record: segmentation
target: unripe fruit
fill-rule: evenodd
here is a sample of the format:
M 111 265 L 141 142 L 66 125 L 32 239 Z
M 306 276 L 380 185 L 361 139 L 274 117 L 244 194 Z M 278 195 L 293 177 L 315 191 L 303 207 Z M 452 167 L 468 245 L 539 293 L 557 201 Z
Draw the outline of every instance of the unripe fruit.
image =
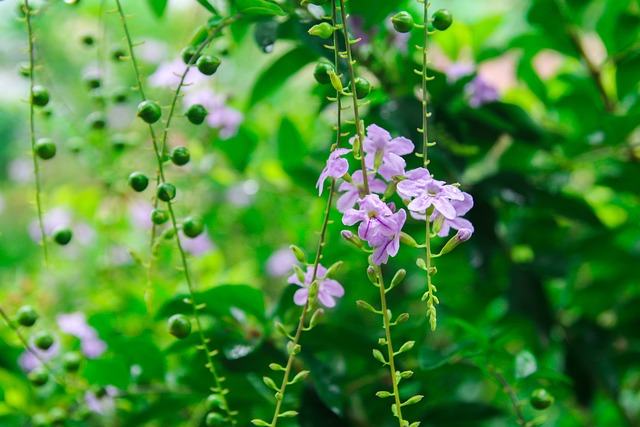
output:
M 57 244 L 62 245 L 67 245 L 71 241 L 72 237 L 72 232 L 70 228 L 62 226 L 58 226 L 60 227 L 55 228 L 52 234 L 54 240 Z
M 196 53 L 197 49 L 193 46 L 190 45 L 186 47 L 181 51 L 181 57 L 184 63 L 187 64 L 192 63 L 190 64 L 195 64 L 199 58 L 199 53 L 196 57 Z
M 161 200 L 167 202 L 171 201 L 176 195 L 176 188 L 172 184 L 164 182 L 160 184 L 157 189 L 157 197 Z
M 62 360 L 62 364 L 64 369 L 68 372 L 77 372 L 83 359 L 81 355 L 77 352 L 70 352 L 64 354 Z
M 406 11 L 401 11 L 391 18 L 392 23 L 395 30 L 401 33 L 408 33 L 413 29 L 414 25 L 414 20 L 410 13 Z
M 217 410 L 221 408 L 223 404 L 223 400 L 220 394 L 212 394 L 207 397 L 206 401 L 206 405 L 209 410 L 209 411 L 213 411 Z
M 188 163 L 190 159 L 190 152 L 186 147 L 182 146 L 176 146 L 171 152 L 170 156 L 171 160 L 175 165 L 182 166 Z
M 111 55 L 114 60 L 119 61 L 123 59 L 126 55 L 125 51 L 122 48 L 118 47 L 114 47 L 111 52 Z
M 97 130 L 104 129 L 106 125 L 106 119 L 103 113 L 99 111 L 96 111 L 89 114 L 86 119 L 87 122 L 92 129 Z
M 194 238 L 201 234 L 204 230 L 204 224 L 202 218 L 196 216 L 188 217 L 184 219 L 183 226 L 183 232 L 187 237 Z
M 225 420 L 224 416 L 218 413 L 212 412 L 211 412 L 206 415 L 205 423 L 207 427 L 214 427 L 221 426 L 224 424 Z
M 203 55 L 196 61 L 196 66 L 201 73 L 207 75 L 213 75 L 217 70 L 221 63 L 220 59 L 214 56 L 210 55 Z
M 84 45 L 89 46 L 93 45 L 95 42 L 95 40 L 93 36 L 88 34 L 83 36 L 82 35 L 81 41 Z
M 16 321 L 22 326 L 28 327 L 33 326 L 36 322 L 38 318 L 38 314 L 32 306 L 26 305 L 28 306 L 23 306 L 19 308 L 17 312 L 17 316 Z
M 32 103 L 37 106 L 42 107 L 46 106 L 49 102 L 50 99 L 48 90 L 42 86 L 38 85 L 34 85 L 32 92 Z
M 322 23 L 315 25 L 308 30 L 309 35 L 317 36 L 321 38 L 326 39 L 332 36 L 334 31 L 334 27 L 327 22 L 322 22 Z
M 208 114 L 208 112 L 205 107 L 200 104 L 194 104 L 187 110 L 186 115 L 187 119 L 193 124 L 198 125 L 202 123 Z
M 93 89 L 97 88 L 101 86 L 101 80 L 99 76 L 93 74 L 89 74 L 83 77 L 84 84 L 85 83 L 89 89 Z
M 161 108 L 158 103 L 151 101 L 146 100 L 140 103 L 137 110 L 137 116 L 147 123 L 152 124 L 158 121 L 161 117 Z
M 545 388 L 540 388 L 533 391 L 530 398 L 530 403 L 534 408 L 539 410 L 543 410 L 549 407 L 554 402 L 554 398 Z
M 452 15 L 450 11 L 446 9 L 441 9 L 437 11 L 432 15 L 433 22 L 433 26 L 438 30 L 443 31 L 449 28 L 453 21 Z
M 331 81 L 329 73 L 331 71 L 335 72 L 335 69 L 333 65 L 325 62 L 321 62 L 316 65 L 314 70 L 313 75 L 316 81 L 321 84 L 329 84 Z
M 38 331 L 33 337 L 33 341 L 35 345 L 38 349 L 46 351 L 52 346 L 54 342 L 54 338 L 49 332 L 45 331 Z
M 168 329 L 169 333 L 179 339 L 183 339 L 190 335 L 192 326 L 190 320 L 185 316 L 181 314 L 176 314 L 169 318 L 168 323 Z
M 144 191 L 147 187 L 149 183 L 147 176 L 141 172 L 134 172 L 130 174 L 128 179 L 128 183 L 136 192 L 140 192 Z
M 369 94 L 371 90 L 371 86 L 370 82 L 366 79 L 362 77 L 358 77 L 355 81 L 356 95 L 358 99 L 361 99 L 365 97 Z
M 40 366 L 33 369 L 27 376 L 28 379 L 33 385 L 38 387 L 46 384 L 49 378 L 49 373 L 42 367 Z
M 44 160 L 50 159 L 54 157 L 56 153 L 56 144 L 52 139 L 48 138 L 39 138 L 35 145 L 35 151 L 37 156 Z
M 122 134 L 114 134 L 112 137 L 110 142 L 112 147 L 115 151 L 120 152 L 124 150 L 127 146 L 128 145 L 128 141 L 126 136 Z
M 64 423 L 67 418 L 67 414 L 63 409 L 58 407 L 54 407 L 49 411 L 48 415 L 50 423 L 55 426 L 60 426 L 64 424 Z
M 166 210 L 158 209 L 154 209 L 151 214 L 151 221 L 156 225 L 160 225 L 166 223 L 169 219 L 169 215 L 167 211 Z
M 113 101 L 116 103 L 122 103 L 126 101 L 127 99 L 129 90 L 125 87 L 123 86 L 119 86 L 115 88 L 114 87 L 112 94 Z

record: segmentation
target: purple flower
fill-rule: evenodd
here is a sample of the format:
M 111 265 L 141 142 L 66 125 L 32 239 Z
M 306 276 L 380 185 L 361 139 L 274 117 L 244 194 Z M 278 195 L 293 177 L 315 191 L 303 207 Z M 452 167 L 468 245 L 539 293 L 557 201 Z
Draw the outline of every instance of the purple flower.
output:
M 359 199 L 365 196 L 363 184 L 363 174 L 361 170 L 357 170 L 351 177 L 353 182 L 343 182 L 338 189 L 339 192 L 344 192 L 337 201 L 337 207 L 338 211 L 343 213 L 348 209 L 353 207 Z M 385 192 L 387 187 L 385 182 L 375 177 L 375 172 L 368 173 L 368 174 L 369 189 L 373 193 L 377 193 L 381 194 Z
M 452 84 L 456 82 L 456 81 L 473 73 L 475 69 L 474 65 L 470 63 L 462 62 L 455 62 L 446 67 L 445 72 L 447 79 L 447 83 Z
M 418 168 L 411 173 L 407 180 L 399 182 L 397 186 L 397 193 L 404 199 L 413 199 L 408 205 L 409 210 L 417 213 L 424 214 L 429 207 L 433 206 L 434 212 L 438 212 L 446 218 L 451 220 L 456 217 L 456 210 L 451 203 L 452 200 L 458 200 L 462 201 L 464 197 L 462 193 L 456 186 L 450 185 L 446 185 L 444 181 L 439 181 L 430 177 L 428 170 L 422 168 Z
M 335 298 L 341 298 L 344 294 L 344 289 L 340 283 L 335 280 L 326 278 L 327 269 L 318 263 L 316 275 L 316 281 L 318 285 L 318 292 L 317 296 L 320 303 L 329 308 L 336 306 Z M 308 300 L 309 292 L 309 288 L 313 280 L 314 266 L 308 266 L 304 278 L 304 283 L 302 283 L 294 272 L 288 279 L 288 283 L 297 285 L 303 288 L 298 290 L 294 293 L 294 303 L 300 306 L 304 306 Z
M 488 83 L 488 82 L 479 76 L 477 76 L 465 86 L 465 91 L 469 97 L 469 103 L 473 108 L 477 108 L 485 104 L 499 100 L 499 94 L 496 88 Z
M 195 256 L 201 255 L 207 253 L 211 251 L 215 248 L 215 244 L 211 240 L 206 230 L 194 238 L 185 237 L 181 230 L 181 237 L 180 242 L 183 249 L 187 252 Z
M 179 57 L 171 62 L 166 62 L 161 64 L 152 75 L 149 76 L 148 82 L 151 87 L 159 87 L 176 88 L 180 82 L 181 75 L 184 73 L 186 66 Z M 206 81 L 206 77 L 197 71 L 197 68 L 191 67 L 189 70 L 185 79 L 185 84 L 192 84 Z
M 401 230 L 406 220 L 406 213 L 404 209 L 403 209 L 389 217 L 394 221 L 394 225 L 392 233 L 387 235 L 382 233 L 375 235 L 369 240 L 369 244 L 375 248 L 372 259 L 373 263 L 377 265 L 386 264 L 388 260 L 389 256 L 395 256 L 399 250 Z
M 374 124 L 367 127 L 367 134 L 363 142 L 363 147 L 365 154 L 365 163 L 366 167 L 372 170 L 377 170 L 380 175 L 388 181 L 395 175 L 404 175 L 406 163 L 400 156 L 410 154 L 414 149 L 414 145 L 409 139 L 402 137 L 392 138 L 388 131 Z
M 344 214 L 342 220 L 343 224 L 348 225 L 353 225 L 360 221 L 361 223 L 358 229 L 358 234 L 361 239 L 368 240 L 378 234 L 390 235 L 394 232 L 396 225 L 395 221 L 389 217 L 394 214 L 386 203 L 384 203 L 377 194 L 371 194 L 358 201 L 360 209 L 358 210 L 352 208 L 347 210 Z
M 319 195 L 321 195 L 323 190 L 325 180 L 329 177 L 337 179 L 345 175 L 348 171 L 349 165 L 347 160 L 339 156 L 341 156 L 352 151 L 351 149 L 343 148 L 339 148 L 331 152 L 326 164 L 326 166 L 321 173 L 315 187 L 319 189 Z
M 99 338 L 96 330 L 87 323 L 85 314 L 80 312 L 56 315 L 56 321 L 61 331 L 76 337 L 81 340 L 81 349 L 84 355 L 89 358 L 96 358 L 102 355 L 107 349 L 106 343 Z
M 85 401 L 89 410 L 100 415 L 105 415 L 114 411 L 115 411 L 115 400 L 114 398 L 118 396 L 118 389 L 112 386 L 108 385 L 104 387 L 103 392 L 98 396 L 94 391 L 87 391 L 85 394 Z
M 43 360 L 47 361 L 58 355 L 60 351 L 60 347 L 59 340 L 55 338 L 53 345 L 49 349 L 45 350 L 41 350 L 31 344 L 30 348 L 33 352 L 26 350 L 21 354 L 18 360 L 18 364 L 21 366 L 24 371 L 29 372 L 41 365 L 40 360 L 32 353 L 34 352 Z
M 461 192 L 464 198 L 463 200 L 451 200 L 451 204 L 454 208 L 456 212 L 456 217 L 452 219 L 443 218 L 443 222 L 439 232 L 437 236 L 444 237 L 448 236 L 451 228 L 462 231 L 463 229 L 467 229 L 473 234 L 474 228 L 471 222 L 461 217 L 467 213 L 473 206 L 473 199 L 471 195 L 465 192 Z M 441 213 L 438 213 L 432 216 L 432 221 L 440 220 Z
M 236 135 L 239 127 L 244 118 L 241 112 L 227 106 L 226 97 L 215 93 L 209 88 L 204 88 L 199 90 L 186 92 L 184 99 L 184 104 L 188 107 L 194 104 L 201 104 L 207 109 L 208 114 L 205 120 L 209 127 L 220 130 L 220 138 L 227 139 Z
M 290 272 L 294 264 L 297 264 L 297 260 L 289 247 L 283 247 L 274 252 L 268 259 L 266 263 L 266 270 L 270 277 L 279 277 L 284 276 Z

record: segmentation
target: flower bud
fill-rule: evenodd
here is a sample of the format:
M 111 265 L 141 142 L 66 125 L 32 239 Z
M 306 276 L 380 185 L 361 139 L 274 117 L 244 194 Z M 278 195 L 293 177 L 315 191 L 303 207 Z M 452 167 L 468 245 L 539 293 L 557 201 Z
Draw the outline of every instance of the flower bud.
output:
M 297 265 L 293 265 L 294 271 L 298 279 L 301 283 L 305 283 L 305 274 L 301 267 Z
M 436 234 L 440 231 L 444 222 L 444 218 L 445 219 L 443 215 L 439 215 L 434 219 L 433 224 L 432 232 Z
M 332 36 L 334 31 L 334 27 L 327 22 L 322 22 L 322 23 L 315 25 L 309 29 L 308 33 L 311 35 L 320 37 L 326 39 Z
M 391 287 L 395 287 L 397 285 L 403 280 L 406 275 L 406 271 L 405 269 L 401 269 L 396 272 L 391 282 Z
M 443 255 L 448 253 L 456 247 L 461 243 L 466 241 L 470 239 L 473 233 L 470 229 L 462 228 L 447 242 L 438 255 Z
M 400 239 L 401 243 L 402 243 L 408 246 L 416 248 L 420 247 L 420 246 L 411 236 L 404 232 L 401 232 Z
M 327 278 L 332 278 L 337 272 L 343 264 L 343 261 L 338 261 L 329 267 L 325 276 Z
M 372 266 L 369 266 L 367 269 L 367 275 L 370 281 L 374 284 L 378 284 L 378 277 L 376 269 Z
M 347 230 L 342 230 L 341 233 L 342 237 L 357 247 L 361 249 L 365 246 L 364 245 L 362 241 L 358 236 L 354 235 L 351 231 Z
M 343 89 L 342 83 L 341 81 L 337 74 L 332 70 L 330 70 L 326 73 L 329 75 L 330 81 L 335 90 L 342 93 Z
M 302 250 L 298 247 L 294 245 L 290 245 L 290 247 L 289 247 L 298 261 L 299 262 L 303 264 L 307 264 L 307 261 L 306 256 Z
M 308 300 L 310 304 L 314 302 L 317 297 L 319 288 L 318 282 L 314 280 L 311 284 L 309 288 L 308 295 Z

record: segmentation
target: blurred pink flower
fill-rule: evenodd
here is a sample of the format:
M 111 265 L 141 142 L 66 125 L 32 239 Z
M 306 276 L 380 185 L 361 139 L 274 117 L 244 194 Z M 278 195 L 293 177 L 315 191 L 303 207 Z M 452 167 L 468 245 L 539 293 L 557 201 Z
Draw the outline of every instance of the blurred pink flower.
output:
M 115 400 L 114 398 L 118 396 L 118 389 L 112 386 L 106 385 L 99 395 L 92 391 L 87 391 L 85 394 L 85 401 L 89 410 L 100 415 L 105 415 L 115 411 Z
M 195 256 L 201 255 L 212 251 L 215 247 L 215 244 L 213 243 L 205 230 L 201 234 L 194 238 L 189 238 L 185 236 L 181 233 L 181 238 L 180 242 L 183 249 L 191 254 Z
M 203 88 L 196 90 L 188 91 L 184 96 L 183 101 L 186 107 L 196 104 L 201 104 L 207 109 L 208 114 L 205 120 L 209 127 L 219 130 L 220 138 L 227 139 L 236 135 L 239 127 L 242 122 L 244 117 L 241 112 L 226 105 L 226 97 L 215 93 L 211 88 Z
M 151 87 L 162 87 L 175 89 L 179 84 L 182 73 L 184 73 L 186 66 L 180 57 L 175 59 L 174 61 L 161 63 L 153 74 L 149 77 L 148 82 Z M 185 79 L 184 84 L 191 84 L 200 83 L 206 81 L 206 77 L 198 71 L 196 67 L 191 67 Z
M 26 350 L 19 356 L 18 363 L 24 371 L 29 372 L 35 368 L 41 365 L 40 360 L 30 351 Z M 53 345 L 49 349 L 45 351 L 41 350 L 34 346 L 29 347 L 43 360 L 47 361 L 58 355 L 60 352 L 60 347 L 59 340 L 55 339 Z
M 67 314 L 61 314 L 55 317 L 61 331 L 76 337 L 81 340 L 81 349 L 84 355 L 89 358 L 96 358 L 100 356 L 106 351 L 107 347 L 106 343 L 99 338 L 96 330 L 88 324 L 84 313 L 78 312 Z
M 289 274 L 292 270 L 294 264 L 298 264 L 297 260 L 289 247 L 285 246 L 277 250 L 267 259 L 266 266 L 267 273 L 272 277 L 281 277 Z

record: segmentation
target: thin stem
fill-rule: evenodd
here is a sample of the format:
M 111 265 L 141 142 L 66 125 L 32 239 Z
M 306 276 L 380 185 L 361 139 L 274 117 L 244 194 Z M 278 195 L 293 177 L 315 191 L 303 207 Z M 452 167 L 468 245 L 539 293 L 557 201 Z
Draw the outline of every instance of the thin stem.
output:
M 352 43 L 349 38 L 348 23 L 348 16 L 344 7 L 345 0 L 339 0 L 339 7 L 341 14 L 341 19 L 343 28 L 343 32 L 345 44 L 345 50 L 347 58 L 350 78 L 351 80 L 351 95 L 353 102 L 354 117 L 357 135 L 356 136 L 359 142 L 360 151 L 362 149 L 364 138 L 364 130 L 360 119 L 359 110 L 359 106 L 356 93 L 355 73 L 354 66 L 355 62 L 353 59 L 351 47 Z M 359 153 L 363 175 L 363 184 L 366 194 L 370 193 L 368 178 L 364 157 L 361 152 Z M 335 47 L 337 50 L 337 45 Z
M 28 34 L 29 65 L 30 87 L 30 96 L 29 103 L 30 107 L 29 114 L 29 125 L 33 164 L 34 168 L 35 188 L 36 207 L 43 251 L 45 266 L 48 266 L 48 257 L 47 240 L 44 227 L 43 218 L 43 212 L 41 198 L 41 188 L 39 168 L 36 151 L 35 128 L 35 108 L 33 100 L 35 81 L 34 71 L 35 67 L 34 50 L 34 43 L 35 37 L 32 26 L 31 15 L 31 11 L 28 0 L 24 0 L 25 11 Z
M 427 67 L 428 59 L 427 55 L 428 51 L 427 46 L 428 32 L 428 10 L 429 4 L 428 0 L 424 0 L 424 24 L 423 35 L 422 58 L 422 65 L 421 82 L 422 86 L 421 90 L 422 96 L 422 118 L 423 122 L 421 131 L 423 138 L 423 166 L 426 168 L 428 164 L 428 117 L 427 100 L 426 83 L 428 78 L 427 71 Z
M 385 332 L 388 354 L 388 360 L 392 382 L 397 415 L 400 427 L 403 427 L 403 419 L 401 409 L 401 405 L 398 387 L 398 381 L 396 373 L 393 348 L 391 338 L 390 323 L 389 312 L 387 308 L 385 287 L 381 267 L 377 265 L 377 272 L 379 280 L 381 307 L 384 323 Z
M 501 384 L 504 389 L 505 393 L 507 393 L 510 399 L 517 417 L 518 419 L 518 424 L 522 426 L 526 426 L 526 421 L 522 412 L 520 402 L 514 390 L 506 380 L 502 374 L 497 371 L 491 365 L 487 367 L 489 373 Z

